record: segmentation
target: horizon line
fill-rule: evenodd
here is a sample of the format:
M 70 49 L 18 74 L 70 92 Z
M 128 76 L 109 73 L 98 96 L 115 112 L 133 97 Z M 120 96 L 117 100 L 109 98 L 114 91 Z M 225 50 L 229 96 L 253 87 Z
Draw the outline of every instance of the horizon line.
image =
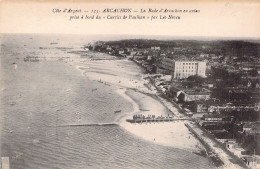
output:
M 151 38 L 157 37 L 158 38 L 160 37 L 164 39 L 164 40 L 260 40 L 260 37 L 244 37 L 226 36 L 197 36 L 195 35 L 191 36 L 187 36 L 169 35 L 155 35 L 149 34 L 145 35 L 137 34 L 100 34 L 94 33 L 96 34 L 77 33 L 52 33 L 54 32 L 48 33 L 30 33 L 26 32 L 22 33 L 1 32 L 0 33 L 1 34 L 28 34 L 49 35 L 47 34 L 56 35 L 74 35 L 97 36 L 118 36 L 122 37 L 123 40 L 124 38 L 124 36 L 132 37 L 138 39 L 142 39 L 139 37 L 150 37 L 148 36 L 152 37 L 148 39 L 154 40 Z M 155 40 L 157 39 L 153 39 Z M 168 36 L 168 39 L 167 38 Z M 172 39 L 173 38 L 175 39 Z

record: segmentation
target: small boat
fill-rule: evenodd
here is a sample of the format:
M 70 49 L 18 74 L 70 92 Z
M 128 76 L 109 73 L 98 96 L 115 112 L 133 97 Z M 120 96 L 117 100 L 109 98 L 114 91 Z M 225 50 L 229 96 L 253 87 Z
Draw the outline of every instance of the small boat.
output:
M 122 111 L 120 110 L 116 110 L 118 111 L 114 111 L 114 113 L 120 113 Z
M 143 109 L 138 109 L 141 111 L 149 111 L 151 110 Z
M 49 43 L 52 45 L 59 44 L 57 42 L 53 42 Z

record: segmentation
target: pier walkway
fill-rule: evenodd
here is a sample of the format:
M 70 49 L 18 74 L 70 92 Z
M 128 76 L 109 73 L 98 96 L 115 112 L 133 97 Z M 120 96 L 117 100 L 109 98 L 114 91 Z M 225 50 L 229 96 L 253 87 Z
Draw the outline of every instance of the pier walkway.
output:
M 135 115 L 134 114 L 133 119 L 127 119 L 128 122 L 133 123 L 145 123 L 160 122 L 170 122 L 184 120 L 192 120 L 189 118 L 172 118 L 174 117 L 167 115 L 169 116 L 161 116 L 155 117 L 155 115 L 150 115 L 146 116 L 142 115 Z

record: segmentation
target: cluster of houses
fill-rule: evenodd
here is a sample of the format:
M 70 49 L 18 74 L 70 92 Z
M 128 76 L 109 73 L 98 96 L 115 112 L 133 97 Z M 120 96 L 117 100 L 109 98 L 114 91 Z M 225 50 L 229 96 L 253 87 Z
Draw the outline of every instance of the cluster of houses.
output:
M 170 85 L 163 85 L 162 89 L 174 102 L 182 102 L 194 115 L 194 117 L 198 117 L 201 115 L 209 114 L 213 116 L 216 112 L 227 111 L 251 111 L 249 110 L 259 111 L 259 104 L 260 94 L 259 90 L 260 86 L 259 76 L 260 64 L 257 64 L 257 57 L 249 57 L 246 61 L 237 57 L 238 54 L 234 55 L 234 51 L 225 51 L 226 55 L 222 54 L 220 49 L 210 47 L 210 45 L 204 45 L 200 48 L 182 47 L 161 48 L 160 46 L 141 47 L 142 45 L 123 46 L 119 44 L 109 44 L 98 42 L 93 46 L 90 49 L 121 57 L 125 57 L 127 56 L 142 66 L 150 73 L 165 75 L 171 75 L 171 80 Z M 221 91 L 216 91 L 217 84 L 221 84 L 223 79 L 217 77 L 210 80 L 207 80 L 199 85 L 187 85 L 187 83 L 193 83 L 192 81 L 188 81 L 187 78 L 191 76 L 198 76 L 204 78 L 214 73 L 222 75 L 228 73 L 242 73 L 241 79 L 247 84 L 240 86 L 234 83 L 234 86 L 224 86 Z M 255 70 L 257 74 L 254 77 L 249 74 L 249 72 Z M 220 96 L 214 96 L 216 92 Z M 245 62 L 251 60 L 255 62 Z M 233 74 L 229 76 L 232 77 Z
M 211 132 L 218 140 L 230 140 L 223 142 L 227 148 L 241 155 L 242 150 L 240 145 L 249 137 L 253 136 L 258 139 L 251 139 L 251 143 L 259 141 L 259 129 L 254 126 L 258 126 L 260 106 L 260 58 L 248 56 L 246 60 L 241 59 L 232 53 L 221 53 L 221 50 L 207 46 L 202 46 L 201 48 L 181 47 L 162 48 L 159 46 L 154 46 L 139 48 L 137 46 L 131 47 L 123 47 L 119 45 L 113 45 L 99 44 L 94 50 L 106 53 L 120 57 L 127 57 L 133 60 L 145 68 L 148 73 L 162 76 L 157 84 L 169 99 L 178 104 L 203 127 Z M 242 156 L 247 164 L 252 166 L 252 160 L 248 157 Z M 242 134 L 245 139 L 237 143 L 237 137 Z M 162 80 L 164 76 L 171 77 L 169 80 Z M 253 148 L 250 148 L 246 151 L 252 151 Z M 241 152 L 237 152 L 240 147 Z M 260 150 L 257 150 L 258 155 Z M 258 132 L 255 132 L 257 128 Z

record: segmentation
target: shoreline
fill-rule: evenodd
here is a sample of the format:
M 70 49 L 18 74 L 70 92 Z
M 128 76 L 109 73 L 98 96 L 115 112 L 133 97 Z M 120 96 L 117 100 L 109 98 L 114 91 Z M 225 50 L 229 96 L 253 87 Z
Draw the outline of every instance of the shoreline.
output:
M 203 136 L 204 134 L 208 135 L 208 133 L 204 133 L 204 131 L 199 129 L 199 131 L 195 130 L 194 131 L 192 127 L 189 126 L 192 126 L 196 128 L 197 129 L 201 127 L 197 124 L 196 124 L 189 123 L 184 125 L 194 134 L 194 137 L 202 144 L 206 154 L 206 157 L 212 162 L 215 167 L 220 168 L 247 168 L 246 164 L 244 163 L 237 157 L 230 152 L 225 152 L 229 150 L 221 149 L 219 149 L 219 145 L 218 141 L 214 138 L 211 138 L 207 136 Z M 168 102 L 164 99 L 157 95 L 157 97 L 170 111 L 173 107 L 176 111 L 171 111 L 176 113 L 178 117 L 182 117 L 187 116 L 185 112 L 175 103 L 172 103 L 168 104 Z M 162 93 L 162 91 L 155 86 L 153 79 L 149 77 L 151 85 L 159 92 Z M 133 60 L 134 63 L 143 69 L 145 69 L 144 68 L 140 63 L 135 60 Z M 202 133 L 203 138 L 199 137 Z M 237 161 L 235 162 L 231 162 L 232 160 Z M 166 102 L 167 106 L 165 104 Z M 194 126 L 199 126 L 197 127 Z M 217 142 L 216 144 L 214 143 Z
M 17 161 L 14 159 L 12 163 L 15 166 L 26 166 L 34 168 L 43 163 L 46 168 L 55 167 L 61 167 L 69 164 L 73 168 L 77 168 L 81 166 L 77 161 L 85 161 L 86 164 L 90 163 L 92 167 L 104 167 L 109 164 L 113 160 L 112 168 L 120 168 L 126 166 L 133 168 L 147 167 L 158 168 L 165 165 L 166 168 L 190 168 L 199 166 L 214 167 L 212 163 L 199 152 L 200 148 L 196 146 L 197 141 L 192 142 L 186 133 L 190 133 L 181 122 L 169 122 L 131 125 L 125 121 L 120 122 L 125 118 L 132 118 L 133 114 L 139 112 L 143 114 L 167 114 L 169 111 L 162 106 L 168 106 L 174 114 L 178 114 L 177 110 L 172 111 L 167 101 L 159 96 L 161 96 L 149 82 L 134 63 L 128 60 L 112 61 L 88 61 L 88 58 L 80 58 L 77 56 L 67 60 L 42 61 L 33 63 L 25 62 L 21 59 L 21 63 L 16 72 L 11 71 L 10 77 L 18 77 L 25 73 L 24 79 L 14 78 L 18 83 L 11 83 L 13 84 L 15 97 L 9 99 L 17 100 L 17 105 L 12 105 L 7 102 L 6 107 L 10 108 L 10 113 L 5 113 L 11 117 L 6 119 L 11 123 L 16 125 L 7 126 L 6 136 L 4 142 L 7 146 L 5 146 L 5 152 L 16 153 L 16 151 L 26 154 Z M 82 127 L 68 127 L 63 129 L 58 126 L 64 124 L 75 124 Z M 98 127 L 101 125 L 106 125 L 111 123 L 117 122 L 115 127 Z M 102 75 L 103 72 L 113 73 L 118 79 L 106 74 Z M 125 124 L 129 126 L 129 131 L 122 127 Z M 84 127 L 84 125 L 97 125 L 97 127 Z M 23 111 L 16 113 L 16 106 Z M 28 103 L 34 103 L 24 109 L 23 105 L 28 105 Z M 36 92 L 31 93 L 26 90 L 29 88 Z M 29 86 L 22 83 L 28 81 Z M 31 137 L 23 137 L 23 133 Z M 30 123 L 23 123 L 25 119 Z M 9 67 L 13 68 L 10 61 Z M 38 76 L 41 71 L 43 76 Z M 117 114 L 114 110 L 120 110 Z M 39 157 L 43 153 L 44 158 Z M 84 169 L 85 163 L 81 163 Z M 34 157 L 35 152 L 39 154 Z M 21 85 L 23 88 L 16 88 Z M 30 80 L 35 78 L 35 82 Z M 87 108 L 93 108 L 93 111 Z M 140 145 L 142 151 L 138 148 Z M 79 68 L 83 65 L 83 69 Z M 144 87 L 146 82 L 148 85 Z M 93 145 L 93 149 L 89 147 Z
M 176 148 L 191 152 L 197 155 L 199 154 L 203 154 L 204 149 L 201 145 L 186 127 L 184 121 L 165 122 L 155 123 L 146 123 L 140 124 L 130 123 L 125 120 L 132 119 L 133 115 L 137 114 L 141 114 L 146 116 L 150 114 L 158 116 L 165 115 L 169 114 L 168 108 L 160 102 L 161 101 L 155 98 L 145 94 L 128 89 L 124 89 L 118 93 L 124 98 L 128 100 L 134 107 L 134 111 L 124 114 L 119 120 L 118 125 L 130 133 L 142 139 L 151 143 L 169 147 Z M 142 101 L 134 99 L 140 95 L 142 95 Z M 148 109 L 147 106 L 149 105 L 155 105 Z
M 192 124 L 188 121 L 181 121 L 157 123 L 141 124 L 132 124 L 126 121 L 126 119 L 132 119 L 133 115 L 140 113 L 146 116 L 152 111 L 153 113 L 149 115 L 154 115 L 157 111 L 156 116 L 167 115 L 169 112 L 177 118 L 181 118 L 185 116 L 172 104 L 160 97 L 161 92 L 155 87 L 150 78 L 143 80 L 144 70 L 141 66 L 136 63 L 132 61 L 130 61 L 142 69 L 139 78 L 131 80 L 132 76 L 127 78 L 118 74 L 116 79 L 111 79 L 111 75 L 110 75 L 105 72 L 88 71 L 91 66 L 95 66 L 97 64 L 96 61 L 90 61 L 87 65 L 80 63 L 76 63 L 76 68 L 82 72 L 82 76 L 84 76 L 93 81 L 99 81 L 101 78 L 103 83 L 108 84 L 114 88 L 116 93 L 129 102 L 133 106 L 133 110 L 118 116 L 116 123 L 123 129 L 128 132 L 132 135 L 138 138 L 153 144 L 170 147 L 187 151 L 196 155 L 201 156 L 208 159 L 213 166 L 218 167 L 212 160 L 208 157 L 206 148 L 187 127 L 186 123 Z M 107 67 L 105 65 L 105 71 L 111 71 L 115 70 L 115 66 L 119 64 L 128 62 L 130 60 L 122 60 L 121 58 L 120 62 L 114 62 L 114 65 Z M 156 106 L 152 108 L 147 108 L 147 105 L 156 105 L 156 104 L 161 106 L 164 110 L 156 108 Z M 137 93 L 137 95 L 142 95 L 142 97 L 133 98 L 133 93 Z M 143 98 L 147 98 L 144 104 L 143 102 Z M 117 81 L 121 80 L 120 83 Z
M 217 147 L 215 147 L 214 143 L 215 139 L 211 140 L 208 138 L 202 141 L 195 136 L 202 132 L 198 131 L 191 131 L 187 126 L 191 125 L 191 126 L 195 125 L 188 121 L 185 125 L 186 130 L 192 133 L 193 139 L 194 137 L 198 143 L 199 141 L 200 149 L 200 153 L 193 153 L 204 157 L 206 156 L 213 165 L 218 168 L 231 168 L 245 166 L 242 164 L 238 164 L 234 163 L 229 159 L 236 160 L 236 158 L 234 159 Z M 194 149 L 194 147 L 198 148 L 196 145 L 191 147 L 181 144 L 168 144 L 173 142 L 170 137 L 164 134 L 155 132 L 158 127 L 161 130 L 168 130 L 168 133 L 171 133 L 176 136 L 179 133 L 173 133 L 169 130 L 170 126 L 167 128 L 163 128 L 162 125 L 166 126 L 166 123 L 163 123 L 163 125 L 159 124 L 157 128 L 152 128 L 155 127 L 150 125 L 150 129 L 143 129 L 145 125 L 142 125 L 142 127 L 135 127 L 141 124 L 131 125 L 127 123 L 125 118 L 125 122 L 121 122 L 120 125 L 129 132 L 147 141 L 166 146 L 170 146 L 175 148 L 179 148 L 185 150 L 189 150 Z M 145 83 L 145 79 L 141 78 L 142 84 L 142 88 L 131 88 L 133 91 L 141 93 L 156 100 L 162 105 L 169 111 L 177 117 L 180 118 L 187 116 L 176 104 L 170 103 L 159 95 L 162 93 L 155 85 L 152 78 L 148 77 L 148 83 Z M 142 75 L 146 75 L 145 69 L 141 65 L 134 61 L 131 61 L 134 63 L 141 69 Z M 158 141 L 155 137 L 152 141 L 152 134 L 160 135 L 160 137 L 165 138 Z M 137 104 L 139 105 L 139 111 L 140 109 L 140 100 L 136 100 L 132 97 L 125 93 L 129 97 Z M 138 112 L 132 111 L 132 116 Z M 148 115 L 147 112 L 142 112 L 142 114 Z M 189 142 L 189 140 L 185 141 L 183 138 L 182 142 Z M 153 131 L 153 134 L 148 132 Z M 181 126 L 180 123 L 177 128 Z M 130 115 L 127 116 L 131 119 Z M 142 89 L 146 87 L 146 90 Z M 140 130 L 144 131 L 138 132 Z M 124 88 L 128 89 L 127 87 Z M 187 135 L 187 133 L 184 134 Z M 162 115 L 164 114 L 159 114 Z M 148 125 L 150 124 L 145 124 Z
M 152 89 L 146 87 L 147 80 L 141 78 L 133 80 L 123 77 L 119 76 L 117 80 L 113 80 L 108 78 L 110 75 L 98 72 L 99 76 L 92 76 L 97 74 L 97 72 L 88 72 L 88 69 L 83 68 L 89 66 L 75 63 L 77 69 L 81 72 L 81 75 L 95 81 L 99 79 L 98 77 L 102 77 L 102 81 L 109 84 L 115 88 L 115 92 L 121 97 L 127 101 L 131 104 L 133 108 L 131 112 L 125 112 L 116 119 L 116 123 L 125 130 L 131 134 L 135 136 L 151 143 L 170 147 L 177 148 L 193 152 L 197 155 L 204 151 L 204 147 L 200 145 L 200 143 L 191 133 L 185 125 L 184 121 L 167 122 L 159 123 L 151 123 L 146 125 L 138 124 L 132 124 L 126 121 L 128 119 L 132 119 L 134 114 L 152 115 L 159 116 L 163 115 L 164 116 L 169 114 L 174 117 L 178 117 L 169 107 L 165 105 L 156 93 L 159 91 L 149 82 L 148 83 Z M 121 81 L 120 85 L 117 83 L 119 78 Z M 93 63 L 87 63 L 91 65 Z M 142 72 L 145 70 L 141 70 Z

